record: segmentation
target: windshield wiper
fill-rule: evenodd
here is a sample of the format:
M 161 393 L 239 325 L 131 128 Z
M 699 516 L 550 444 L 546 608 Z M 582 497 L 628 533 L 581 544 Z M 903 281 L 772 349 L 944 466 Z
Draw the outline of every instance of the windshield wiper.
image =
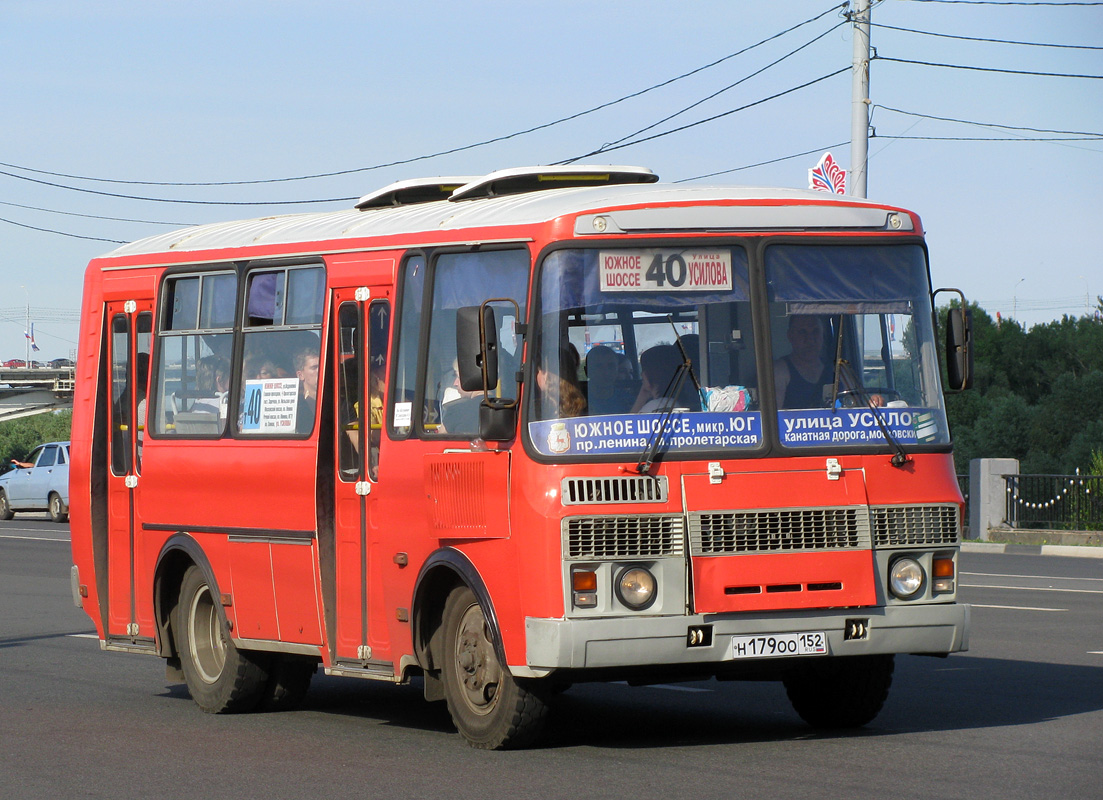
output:
M 865 391 L 854 372 L 849 362 L 842 357 L 844 324 L 841 314 L 839 320 L 839 332 L 837 340 L 834 365 L 833 386 L 830 408 L 835 411 L 839 393 L 840 379 L 844 370 L 849 381 L 854 388 L 846 392 L 856 394 L 862 398 L 871 411 L 878 426 L 894 453 L 890 460 L 891 464 L 896 467 L 901 467 L 911 459 L 900 443 L 896 439 L 885 424 L 878 408 L 873 402 L 871 396 Z
M 839 375 L 841 371 L 845 370 L 848 381 L 856 388 L 850 392 L 862 398 L 872 413 L 876 423 L 894 453 L 890 460 L 891 464 L 896 467 L 901 467 L 911 460 L 910 456 L 884 423 L 880 409 L 874 403 L 871 395 L 861 386 L 849 362 L 840 358 L 836 362 L 835 392 L 837 396 Z M 834 412 L 834 401 L 832 405 Z
M 660 399 L 668 402 L 662 403 L 665 407 L 657 425 L 650 433 L 647 445 L 636 466 L 637 474 L 648 475 L 662 441 L 665 429 L 675 409 L 677 397 L 684 383 L 687 373 L 693 375 L 688 362 L 683 362 L 676 370 Z
M 692 362 L 685 349 L 684 344 L 671 317 L 668 313 L 667 318 L 670 323 L 676 339 L 676 343 L 682 358 L 682 363 L 681 368 L 687 371 L 693 383 L 702 404 L 702 409 L 704 409 L 706 404 L 704 393 L 700 383 L 693 370 Z
M 643 454 L 637 463 L 636 470 L 638 474 L 648 474 L 656 456 L 667 424 L 675 409 L 677 399 L 688 374 L 695 387 L 704 409 L 705 405 L 703 390 L 692 368 L 692 361 L 689 357 L 671 316 L 667 315 L 675 336 L 678 349 L 682 357 L 682 363 L 677 367 L 660 400 L 668 401 L 657 428 L 652 430 Z

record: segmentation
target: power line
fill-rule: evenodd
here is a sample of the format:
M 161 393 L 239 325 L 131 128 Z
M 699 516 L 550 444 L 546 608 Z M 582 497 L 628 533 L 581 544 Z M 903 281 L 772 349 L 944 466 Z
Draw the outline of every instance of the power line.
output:
M 692 177 L 673 181 L 673 183 L 683 183 L 703 179 L 768 165 L 829 150 L 850 144 L 849 140 L 827 146 L 815 148 L 802 152 L 751 164 Z
M 1069 2 L 1053 0 L 1044 1 L 1040 0 L 910 0 L 913 2 L 970 5 L 1024 6 L 1041 6 L 1050 7 L 1073 6 L 1103 6 L 1103 2 Z
M 1009 69 L 940 63 L 895 58 L 886 56 L 874 55 L 873 59 L 884 61 L 907 64 L 987 72 L 1035 76 L 1093 79 L 1103 79 L 1103 75 L 1078 74 L 1016 70 Z
M 638 91 L 574 114 L 509 134 L 429 154 L 364 167 L 291 177 L 235 181 L 203 182 L 172 182 L 128 180 L 100 178 L 48 171 L 0 162 L 0 166 L 60 178 L 115 184 L 184 187 L 238 186 L 298 181 L 341 176 L 403 165 L 453 154 L 504 141 L 568 122 L 641 96 L 712 68 L 794 31 L 848 5 L 844 2 L 834 4 L 825 11 L 753 44 L 682 74 Z M 349 201 L 358 198 L 333 198 L 321 200 L 301 201 L 287 201 L 283 204 Z M 143 199 L 160 202 L 204 203 L 204 201 L 157 200 L 149 198 L 109 195 L 128 199 Z M 281 203 L 235 203 L 238 205 L 275 205 Z M 23 177 L 0 171 L 0 173 L 18 178 Z M 80 191 L 89 191 L 66 186 L 60 186 Z M 54 187 L 60 184 L 45 183 Z M 217 203 L 227 205 L 236 205 L 233 203 Z
M 917 113 L 891 107 L 880 104 L 874 104 L 873 109 L 881 108 L 894 113 L 938 121 L 952 122 L 982 127 L 994 127 L 1009 130 L 1027 131 L 1037 133 L 1044 133 L 1063 134 L 1072 136 L 1103 137 L 1103 133 L 1036 128 L 1023 126 L 1013 126 L 999 123 L 981 122 Z
M 848 21 L 844 19 L 824 32 L 779 58 L 733 83 L 652 124 L 605 145 L 606 146 L 614 145 L 641 134 L 675 118 L 757 76 L 815 43 L 843 25 L 848 25 Z
M 67 185 L 24 176 L 0 170 L 0 175 L 5 175 L 9 177 L 34 183 L 94 195 L 162 203 L 172 203 L 196 205 L 253 206 L 288 205 L 296 205 L 351 201 L 358 198 L 353 197 L 318 199 L 294 201 L 268 201 L 260 202 L 238 201 L 219 201 L 172 199 L 122 194 Z
M 74 234 L 47 228 L 40 227 L 24 224 L 0 217 L 0 222 L 27 229 L 60 235 L 73 238 L 119 244 L 124 244 L 125 240 L 118 240 L 96 237 Z
M 145 224 L 188 227 L 197 223 L 185 222 L 159 221 L 86 214 L 58 210 L 21 204 L 12 202 L 0 201 L 0 205 L 4 205 L 24 209 L 85 218 Z
M 878 28 L 935 37 L 978 42 L 1008 44 L 1035 47 L 1091 50 L 1095 51 L 1103 50 L 1103 46 L 1080 45 L 1032 42 L 968 36 L 926 31 L 889 25 L 870 21 L 871 25 Z
M 1016 142 L 1068 142 L 1091 141 L 1103 141 L 1103 135 L 1099 135 L 1080 137 L 964 137 L 942 136 L 924 136 L 884 135 L 878 134 L 871 138 L 898 140 L 956 141 L 1001 142 L 1005 141 Z
M 613 146 L 603 147 L 585 154 L 555 163 L 559 164 L 565 164 L 584 158 L 629 147 L 680 132 L 720 119 L 803 89 L 851 70 L 850 65 L 794 87 L 733 109 L 663 132 Z

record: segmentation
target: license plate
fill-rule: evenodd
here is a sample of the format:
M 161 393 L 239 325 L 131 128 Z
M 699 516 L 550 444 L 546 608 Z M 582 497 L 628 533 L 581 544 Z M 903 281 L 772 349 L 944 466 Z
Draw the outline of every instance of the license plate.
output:
M 826 634 L 822 632 L 804 632 L 806 633 L 772 634 L 749 636 L 733 636 L 730 654 L 731 659 L 767 658 L 793 656 L 826 655 L 828 652 Z

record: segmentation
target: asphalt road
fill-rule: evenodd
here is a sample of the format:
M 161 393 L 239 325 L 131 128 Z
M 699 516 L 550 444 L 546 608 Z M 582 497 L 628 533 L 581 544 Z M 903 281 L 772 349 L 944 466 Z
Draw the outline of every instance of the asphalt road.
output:
M 577 686 L 562 695 L 544 748 L 507 754 L 471 750 L 453 730 L 443 704 L 425 704 L 418 685 L 403 687 L 318 676 L 301 711 L 217 717 L 201 713 L 180 686 L 165 682 L 163 663 L 153 657 L 100 652 L 88 618 L 71 604 L 67 528 L 29 515 L 0 524 L 0 798 L 194 798 L 364 797 L 425 798 L 810 798 L 1102 798 L 1103 780 L 1103 559 L 963 553 L 962 595 L 974 605 L 971 650 L 946 660 L 899 656 L 892 694 L 881 715 L 860 734 L 817 736 L 792 712 L 780 685 L 708 682 L 640 688 L 617 684 Z

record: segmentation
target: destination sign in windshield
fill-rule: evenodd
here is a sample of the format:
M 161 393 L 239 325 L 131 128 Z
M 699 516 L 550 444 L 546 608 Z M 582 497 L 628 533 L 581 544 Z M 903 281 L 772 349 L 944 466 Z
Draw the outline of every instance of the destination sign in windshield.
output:
M 598 259 L 601 290 L 609 292 L 731 291 L 733 285 L 731 252 L 727 250 L 651 250 L 634 251 L 620 250 L 599 252 Z

